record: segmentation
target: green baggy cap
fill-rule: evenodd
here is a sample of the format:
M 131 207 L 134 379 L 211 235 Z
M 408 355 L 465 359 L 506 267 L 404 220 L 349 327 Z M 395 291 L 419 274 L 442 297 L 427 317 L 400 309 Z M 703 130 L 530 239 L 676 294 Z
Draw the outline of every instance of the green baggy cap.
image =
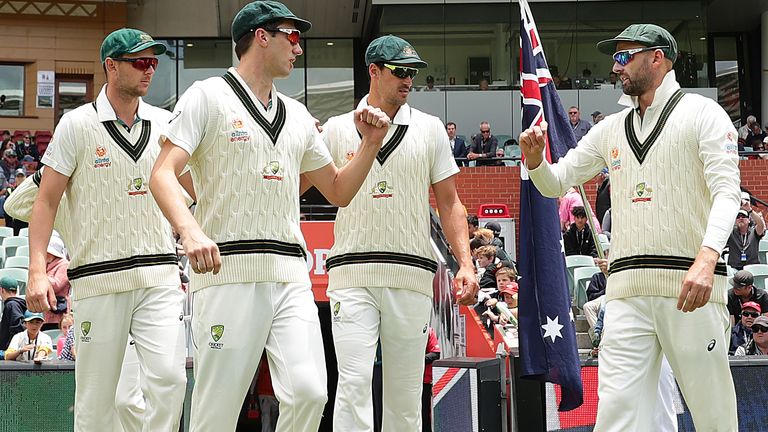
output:
M 386 63 L 400 65 L 410 65 L 417 68 L 424 68 L 428 65 L 419 56 L 415 49 L 406 41 L 396 36 L 391 35 L 387 35 L 378 38 L 371 42 L 366 51 L 365 57 L 367 66 L 373 63 Z
M 296 16 L 282 3 L 275 1 L 255 1 L 246 5 L 238 12 L 233 21 L 232 26 L 232 38 L 234 42 L 238 42 L 241 38 L 251 31 L 261 27 L 265 23 L 287 19 L 293 20 L 297 29 L 303 33 L 309 31 L 311 27 L 311 23 Z
M 140 30 L 128 28 L 123 28 L 110 33 L 104 40 L 100 48 L 101 61 L 103 64 L 107 57 L 112 58 L 120 57 L 125 54 L 133 54 L 149 48 L 154 48 L 154 55 L 160 55 L 165 53 L 167 49 L 165 45 L 160 42 L 155 41 L 150 35 Z
M 618 42 L 636 42 L 648 47 L 659 46 L 664 46 L 667 48 L 660 48 L 668 59 L 675 61 L 678 53 L 677 43 L 673 36 L 665 29 L 659 26 L 652 24 L 632 24 L 614 38 L 602 41 L 597 44 L 598 51 L 608 55 L 613 55 L 616 51 L 616 46 Z

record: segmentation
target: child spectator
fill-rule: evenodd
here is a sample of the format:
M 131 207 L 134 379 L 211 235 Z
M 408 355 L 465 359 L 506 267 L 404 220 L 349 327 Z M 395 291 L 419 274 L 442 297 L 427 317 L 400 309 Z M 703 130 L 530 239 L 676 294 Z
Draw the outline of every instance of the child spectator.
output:
M 5 351 L 8 347 L 13 336 L 16 334 L 24 331 L 24 314 L 27 309 L 25 300 L 17 295 L 18 287 L 18 283 L 16 279 L 7 276 L 0 279 L 0 298 L 4 303 L 2 318 L 0 321 L 0 360 L 3 360 Z
M 69 262 L 66 258 L 64 242 L 56 232 L 51 237 L 48 245 L 46 257 L 47 266 L 46 268 L 47 276 L 51 284 L 57 299 L 56 311 L 46 311 L 44 314 L 46 323 L 42 330 L 57 328 L 63 316 L 70 308 L 70 284 L 67 273 Z
M 70 328 L 74 325 L 74 319 L 72 313 L 68 313 L 64 315 L 59 323 L 60 335 L 56 342 L 57 353 L 57 357 L 61 359 L 63 349 L 67 339 L 69 332 Z
M 53 352 L 52 342 L 50 336 L 40 331 L 44 322 L 43 313 L 34 313 L 27 311 L 24 315 L 26 330 L 17 334 L 13 337 L 9 346 L 5 353 L 5 360 L 33 360 L 37 362 L 48 359 L 49 354 Z
M 516 281 L 517 279 L 517 275 L 513 269 L 508 267 L 502 267 L 496 271 L 496 283 L 503 300 L 512 317 L 517 318 L 518 314 L 518 295 L 519 287 Z M 507 320 L 511 322 L 513 320 L 509 319 Z

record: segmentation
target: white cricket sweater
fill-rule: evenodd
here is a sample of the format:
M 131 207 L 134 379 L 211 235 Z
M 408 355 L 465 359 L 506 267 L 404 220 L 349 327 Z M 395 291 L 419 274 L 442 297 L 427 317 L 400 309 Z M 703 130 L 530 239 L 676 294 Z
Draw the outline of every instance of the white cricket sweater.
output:
M 174 286 L 180 284 L 175 248 L 170 225 L 155 202 L 147 186 L 153 165 L 161 148 L 156 144 L 170 116 L 169 112 L 139 101 L 138 115 L 141 120 L 128 131 L 116 121 L 116 116 L 106 96 L 104 86 L 96 101 L 82 106 L 64 115 L 56 129 L 52 142 L 42 159 L 43 164 L 70 178 L 65 191 L 67 199 L 60 204 L 59 215 L 68 220 L 67 246 L 72 258 L 68 272 L 75 300 L 98 295 L 109 294 L 156 286 Z
M 453 158 L 445 128 L 439 119 L 412 108 L 406 104 L 399 109 L 375 161 L 359 191 L 347 207 L 339 208 L 334 228 L 335 242 L 326 262 L 329 276 L 328 290 L 355 287 L 384 287 L 408 289 L 433 297 L 432 283 L 437 267 L 430 241 L 429 187 L 459 172 Z M 359 147 L 361 141 L 351 112 L 329 119 L 323 129 L 323 136 L 337 165 L 341 167 L 350 160 Z M 367 97 L 360 102 L 360 106 L 367 105 Z
M 192 290 L 196 291 L 213 285 L 256 282 L 294 282 L 309 283 L 305 243 L 299 224 L 299 187 L 300 173 L 321 168 L 332 161 L 315 127 L 313 118 L 302 104 L 277 92 L 273 86 L 271 110 L 265 110 L 233 67 L 222 77 L 215 77 L 194 84 L 180 99 L 167 133 L 167 139 L 191 154 L 189 163 L 198 198 L 195 217 L 205 234 L 218 244 L 222 261 L 221 271 L 215 276 L 211 273 L 191 275 Z
M 611 182 L 612 222 L 611 262 L 606 294 L 609 300 L 634 296 L 660 296 L 678 298 L 683 280 L 702 246 L 721 252 L 731 231 L 739 203 L 740 172 L 738 168 L 737 133 L 725 111 L 713 100 L 694 94 L 684 95 L 673 109 L 667 103 L 682 96 L 673 71 L 669 71 L 641 121 L 636 111 L 636 98 L 623 97 L 622 102 L 630 107 L 601 121 L 557 164 L 544 163 L 528 173 L 542 194 L 552 197 L 560 196 L 571 186 L 585 182 L 606 166 L 610 169 Z M 719 262 L 716 269 L 711 302 L 726 303 L 727 288 L 725 263 Z

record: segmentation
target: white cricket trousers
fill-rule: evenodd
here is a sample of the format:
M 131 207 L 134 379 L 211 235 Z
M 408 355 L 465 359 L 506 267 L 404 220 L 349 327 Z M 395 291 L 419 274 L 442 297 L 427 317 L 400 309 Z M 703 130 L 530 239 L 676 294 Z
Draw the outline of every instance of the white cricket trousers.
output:
M 134 340 L 129 338 L 121 370 L 116 392 L 115 403 L 116 420 L 114 423 L 114 432 L 123 432 L 148 431 L 148 423 L 145 422 L 144 416 L 147 411 L 147 406 L 143 393 L 141 389 L 142 375 L 140 367 L 140 363 L 136 349 Z
M 178 286 L 161 286 L 86 298 L 74 301 L 75 319 L 75 341 L 77 350 L 75 404 L 75 432 L 113 431 L 117 420 L 115 413 L 116 394 L 129 335 L 136 341 L 135 347 L 146 381 L 142 386 L 149 409 L 145 416 L 148 431 L 161 432 L 178 430 L 185 393 L 185 336 L 182 310 L 184 296 Z
M 697 431 L 737 432 L 737 421 L 735 392 L 727 355 L 730 329 L 726 305 L 710 302 L 693 312 L 683 313 L 676 309 L 677 299 L 653 296 L 643 296 L 610 300 L 606 307 L 611 311 L 604 316 L 605 328 L 599 358 L 598 411 L 595 431 L 643 432 L 656 430 L 657 395 L 662 356 L 667 357 L 693 419 Z
M 333 430 L 348 432 L 368 432 L 373 430 L 372 379 L 377 343 L 381 338 L 382 360 L 382 432 L 421 432 L 421 398 L 425 359 L 425 355 L 432 301 L 429 297 L 411 290 L 391 288 L 345 288 L 328 292 L 331 309 L 332 329 L 338 364 L 338 384 L 334 409 Z
M 279 415 L 276 432 L 313 432 L 318 430 L 327 397 L 327 383 L 324 352 L 317 307 L 309 284 L 260 282 L 254 283 L 211 286 L 194 293 L 192 325 L 196 352 L 194 372 L 195 382 L 192 397 L 190 432 L 234 431 L 241 408 L 260 361 L 262 354 L 266 349 L 274 391 L 279 403 Z

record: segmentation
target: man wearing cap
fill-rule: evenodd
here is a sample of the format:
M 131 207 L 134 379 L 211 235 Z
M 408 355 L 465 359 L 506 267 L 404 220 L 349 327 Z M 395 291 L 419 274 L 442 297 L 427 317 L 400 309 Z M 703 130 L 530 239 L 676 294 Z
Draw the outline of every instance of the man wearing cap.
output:
M 752 339 L 747 343 L 737 348 L 734 354 L 735 356 L 756 355 L 768 355 L 768 316 L 763 315 L 754 319 L 754 321 L 751 327 L 752 333 Z
M 20 164 L 18 159 L 17 154 L 14 149 L 8 149 L 3 152 L 3 156 L 0 162 L 0 167 L 3 171 L 4 177 L 6 180 L 10 181 Z
M 761 306 L 755 302 L 746 302 L 742 305 L 741 318 L 731 329 L 731 336 L 729 354 L 733 355 L 737 348 L 749 342 L 752 338 L 752 326 L 755 319 L 761 315 Z
M 5 217 L 5 226 L 12 227 L 14 231 L 14 235 L 18 236 L 21 229 L 27 227 L 28 227 L 28 223 L 22 220 L 19 220 L 14 218 L 5 211 L 4 219 Z M 14 172 L 15 182 L 6 189 L 8 194 L 6 199 L 10 199 L 10 196 L 15 192 L 16 188 L 20 186 L 26 178 L 26 173 L 24 168 L 19 168 Z
M 741 207 L 738 211 L 735 222 L 727 242 L 728 252 L 728 264 L 735 269 L 741 269 L 746 265 L 759 264 L 759 246 L 760 240 L 765 236 L 766 225 L 762 214 L 758 211 L 753 210 L 751 205 L 749 192 L 741 192 Z
M 4 359 L 5 351 L 8 347 L 12 337 L 16 334 L 23 331 L 24 314 L 27 309 L 25 299 L 18 296 L 18 281 L 12 277 L 5 276 L 0 279 L 0 299 L 3 303 L 3 312 L 0 321 L 0 360 Z
M 381 339 L 383 386 L 383 431 L 420 431 L 421 415 L 420 407 L 425 348 L 432 301 L 432 281 L 437 268 L 430 245 L 429 228 L 429 191 L 432 186 L 444 232 L 460 265 L 455 281 L 461 304 L 473 304 L 478 287 L 469 251 L 465 211 L 456 193 L 455 176 L 459 171 L 453 158 L 446 131 L 441 121 L 408 105 L 407 101 L 416 73 L 427 65 L 407 41 L 392 35 L 376 38 L 368 47 L 365 56 L 370 82 L 369 94 L 361 100 L 358 109 L 367 106 L 381 108 L 394 122 L 362 187 L 350 205 L 338 211 L 335 227 L 335 242 L 327 261 L 334 342 L 338 363 L 339 377 L 334 412 L 334 431 L 372 431 L 371 379 L 377 341 Z M 345 156 L 361 145 L 351 112 L 329 119 L 323 128 L 323 135 L 336 164 L 349 164 Z
M 544 196 L 559 196 L 571 185 L 584 183 L 605 167 L 611 168 L 611 215 L 613 222 L 610 274 L 607 283 L 606 301 L 610 306 L 600 359 L 596 431 L 653 431 L 652 416 L 655 389 L 663 354 L 668 358 L 698 430 L 736 431 L 737 427 L 735 391 L 728 363 L 728 320 L 725 306 L 727 277 L 725 264 L 717 261 L 730 233 L 739 207 L 739 176 L 736 131 L 729 118 L 717 102 L 698 95 L 682 93 L 672 68 L 678 52 L 676 41 L 667 30 L 652 24 L 633 24 L 616 37 L 598 44 L 599 51 L 613 56 L 613 71 L 620 75 L 624 94 L 618 102 L 628 107 L 595 125 L 572 151 L 554 165 L 542 160 L 547 124 L 522 132 L 520 142 L 531 178 Z
M 419 90 L 420 91 L 440 91 L 440 89 L 435 87 L 434 86 L 435 79 L 432 75 L 428 75 L 426 78 L 426 85 Z
M 754 286 L 754 277 L 748 270 L 740 270 L 735 273 L 731 281 L 732 288 L 728 290 L 727 297 L 727 307 L 730 317 L 731 326 L 735 325 L 742 312 L 743 305 L 748 302 L 754 302 L 759 305 L 761 311 L 768 311 L 768 293 L 763 289 Z
M 268 356 L 280 410 L 277 431 L 312 431 L 318 428 L 327 398 L 326 373 L 321 331 L 306 264 L 306 248 L 299 224 L 300 173 L 306 174 L 330 202 L 341 207 L 348 204 L 366 176 L 388 129 L 389 119 L 379 109 L 365 108 L 355 112 L 355 124 L 363 139 L 350 155 L 348 166 L 337 170 L 306 107 L 276 90 L 272 80 L 289 76 L 296 58 L 301 55 L 300 34 L 309 30 L 312 24 L 297 17 L 280 2 L 258 0 L 243 7 L 233 19 L 232 34 L 240 64 L 223 75 L 192 84 L 179 101 L 151 179 L 154 197 L 180 236 L 194 273 L 191 277 L 195 308 L 192 325 L 197 349 L 191 419 L 191 431 L 234 430 L 241 405 L 265 348 Z M 177 176 L 188 162 L 197 187 L 198 205 L 193 219 L 178 192 Z
M 25 330 L 14 335 L 5 353 L 5 360 L 16 360 L 37 361 L 48 359 L 49 354 L 53 353 L 53 344 L 49 335 L 41 332 L 41 328 L 44 322 L 43 314 L 26 311 L 24 314 Z
M 153 164 L 161 149 L 157 143 L 171 116 L 169 112 L 146 104 L 141 99 L 148 91 L 161 54 L 165 53 L 166 47 L 141 30 L 123 28 L 110 33 L 102 43 L 100 56 L 108 80 L 95 101 L 65 114 L 57 126 L 53 139 L 42 160 L 47 167 L 40 180 L 38 196 L 33 205 L 30 230 L 30 266 L 27 302 L 30 310 L 38 312 L 52 310 L 56 305 L 55 293 L 47 274 L 47 252 L 53 224 L 60 209 L 71 224 L 65 238 L 72 259 L 67 273 L 72 286 L 78 359 L 76 371 L 75 431 L 109 431 L 118 420 L 114 416 L 116 390 L 129 334 L 133 338 L 147 378 L 143 385 L 149 408 L 145 423 L 150 430 L 177 430 L 184 397 L 185 375 L 183 301 L 171 228 L 150 195 L 147 185 Z M 65 190 L 67 198 L 65 208 L 59 208 Z

